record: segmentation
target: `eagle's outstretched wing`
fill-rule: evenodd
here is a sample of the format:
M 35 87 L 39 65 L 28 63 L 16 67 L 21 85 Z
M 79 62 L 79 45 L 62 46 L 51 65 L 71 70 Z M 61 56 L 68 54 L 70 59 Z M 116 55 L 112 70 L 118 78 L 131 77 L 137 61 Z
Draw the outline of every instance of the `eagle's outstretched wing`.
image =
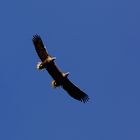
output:
M 50 56 L 45 48 L 45 47 L 42 40 L 40 36 L 36 34 L 37 35 L 34 35 L 32 40 L 34 44 L 35 48 L 36 51 L 38 55 L 42 62 L 42 63 L 46 63 L 47 61 L 47 64 L 48 64 L 46 69 L 48 72 L 52 77 L 57 84 L 56 88 L 58 86 L 62 86 L 64 90 L 66 90 L 71 97 L 73 97 L 73 98 L 85 103 L 86 102 L 90 99 L 89 98 L 87 94 L 82 91 L 76 86 L 66 77 L 63 74 L 53 61 L 48 62 L 49 61 L 45 58 L 51 58 L 51 56 Z
M 85 103 L 86 102 L 90 99 L 89 98 L 87 94 L 82 91 L 75 85 L 67 78 L 66 79 L 62 86 L 68 93 L 72 98 L 73 96 L 73 98 Z
M 45 47 L 44 46 L 43 42 L 40 36 L 36 34 L 37 35 L 34 35 L 32 40 L 34 44 L 35 48 L 36 51 L 38 55 L 42 62 L 48 57 L 48 53 Z

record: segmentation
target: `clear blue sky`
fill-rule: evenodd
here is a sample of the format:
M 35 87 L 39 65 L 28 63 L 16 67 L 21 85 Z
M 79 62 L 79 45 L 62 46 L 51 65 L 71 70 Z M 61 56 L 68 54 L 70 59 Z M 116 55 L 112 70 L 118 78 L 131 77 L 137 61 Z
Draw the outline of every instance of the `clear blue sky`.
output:
M 72 0 L 68 1 L 64 0 L 26 0 L 22 1 L 16 0 L 11 1 L 3 0 L 0 3 L 0 63 L 1 67 L 0 72 L 0 139 L 3 140 L 140 140 L 140 7 L 139 9 L 140 2 L 135 0 L 105 0 Z M 63 71 L 70 72 L 69 78 L 83 89 L 90 97 L 90 102 L 86 104 L 77 101 L 68 96 L 64 90 L 60 89 L 52 90 L 51 83 L 52 79 L 46 71 L 40 72 L 36 70 L 36 65 L 39 60 L 31 40 L 33 35 L 39 33 L 46 44 L 47 48 L 51 54 L 57 58 L 56 62 Z

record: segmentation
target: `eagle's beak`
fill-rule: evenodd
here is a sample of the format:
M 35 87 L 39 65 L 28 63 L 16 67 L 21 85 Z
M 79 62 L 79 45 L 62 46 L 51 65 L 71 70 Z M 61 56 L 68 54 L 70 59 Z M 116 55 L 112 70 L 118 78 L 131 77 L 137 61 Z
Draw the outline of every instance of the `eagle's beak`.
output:
M 68 71 L 67 73 L 63 73 L 63 75 L 64 77 L 68 77 L 69 73 Z

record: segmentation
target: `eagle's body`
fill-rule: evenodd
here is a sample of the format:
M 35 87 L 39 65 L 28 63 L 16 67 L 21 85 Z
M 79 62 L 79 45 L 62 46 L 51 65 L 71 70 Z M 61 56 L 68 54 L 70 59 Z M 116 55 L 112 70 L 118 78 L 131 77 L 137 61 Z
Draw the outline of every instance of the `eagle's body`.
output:
M 68 73 L 64 73 L 56 66 L 55 61 L 54 63 L 55 58 L 50 56 L 44 46 L 43 41 L 42 41 L 40 36 L 39 35 L 35 35 L 34 37 L 33 35 L 33 42 L 35 46 L 35 49 L 38 55 L 42 62 L 38 64 L 38 69 L 46 69 L 50 75 L 51 75 L 54 80 L 53 82 L 52 80 L 52 86 L 56 88 L 56 87 L 60 86 L 66 90 L 69 94 L 69 95 L 78 100 L 85 102 L 87 102 L 89 98 L 87 94 L 86 94 L 82 91 L 69 80 L 67 76 L 70 74 Z

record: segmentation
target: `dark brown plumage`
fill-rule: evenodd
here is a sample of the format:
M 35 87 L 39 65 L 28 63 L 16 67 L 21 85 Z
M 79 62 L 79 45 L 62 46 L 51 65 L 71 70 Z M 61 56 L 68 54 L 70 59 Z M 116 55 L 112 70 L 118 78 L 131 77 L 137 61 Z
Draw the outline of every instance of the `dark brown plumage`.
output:
M 76 99 L 85 103 L 86 102 L 90 99 L 89 98 L 87 94 L 86 94 L 70 81 L 67 76 L 70 74 L 68 73 L 64 73 L 56 66 L 55 61 L 54 63 L 55 58 L 50 56 L 47 51 L 40 36 L 36 34 L 37 35 L 34 35 L 32 40 L 35 47 L 35 49 L 38 55 L 42 62 L 39 64 L 38 65 L 38 69 L 40 69 L 40 70 L 45 68 L 52 77 L 55 80 L 53 81 L 52 82 L 52 86 L 55 88 L 59 86 L 60 86 L 67 91 L 68 94 L 75 99 Z

